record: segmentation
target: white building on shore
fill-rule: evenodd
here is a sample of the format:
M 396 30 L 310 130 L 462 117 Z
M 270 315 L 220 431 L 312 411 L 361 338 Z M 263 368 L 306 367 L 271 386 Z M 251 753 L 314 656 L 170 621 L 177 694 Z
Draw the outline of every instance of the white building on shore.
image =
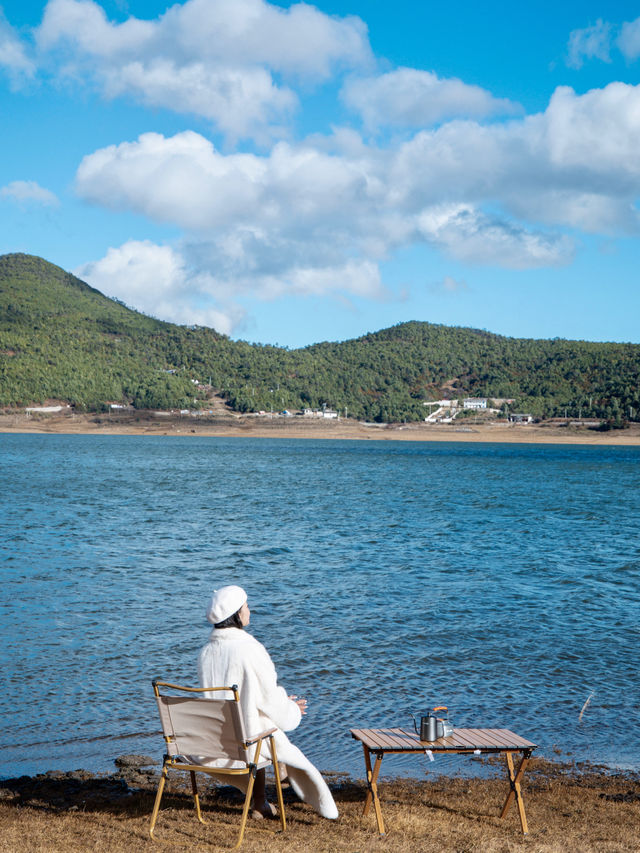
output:
M 487 408 L 487 398 L 465 398 L 463 401 L 463 409 L 478 410 L 482 410 Z

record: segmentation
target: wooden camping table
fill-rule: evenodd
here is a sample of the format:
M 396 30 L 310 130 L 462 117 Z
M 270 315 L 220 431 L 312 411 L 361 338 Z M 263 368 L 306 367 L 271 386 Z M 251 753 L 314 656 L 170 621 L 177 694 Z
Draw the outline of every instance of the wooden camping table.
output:
M 505 754 L 510 789 L 499 818 L 504 818 L 514 799 L 517 803 L 523 834 L 529 833 L 521 789 L 521 781 L 532 752 L 537 746 L 507 729 L 478 729 L 456 728 L 451 736 L 431 742 L 420 741 L 417 734 L 401 728 L 382 729 L 351 729 L 351 736 L 363 744 L 368 786 L 363 815 L 367 814 L 373 801 L 379 833 L 383 835 L 385 831 L 378 794 L 377 781 L 382 760 L 385 754 L 419 753 L 472 754 Z M 519 753 L 521 757 L 517 769 L 514 769 L 513 753 Z M 373 768 L 371 762 L 371 753 L 376 756 Z

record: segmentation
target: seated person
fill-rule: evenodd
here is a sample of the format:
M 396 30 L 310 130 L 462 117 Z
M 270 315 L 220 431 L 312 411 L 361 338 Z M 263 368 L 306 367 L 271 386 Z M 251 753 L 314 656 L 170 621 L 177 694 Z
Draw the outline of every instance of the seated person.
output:
M 288 738 L 285 733 L 296 728 L 306 710 L 307 700 L 287 695 L 284 689 L 277 684 L 277 673 L 266 648 L 244 629 L 250 622 L 250 612 L 245 591 L 238 586 L 230 585 L 214 591 L 207 613 L 207 618 L 214 626 L 208 642 L 201 650 L 198 663 L 199 680 L 202 687 L 216 687 L 237 685 L 246 734 L 250 736 L 274 727 L 278 729 L 274 736 L 280 769 L 286 764 L 286 776 L 295 793 L 325 818 L 334 819 L 338 817 L 338 811 L 330 791 L 318 770 Z M 252 817 L 274 816 L 276 812 L 265 796 L 265 769 L 257 773 L 254 790 Z M 246 789 L 248 781 L 246 777 L 234 777 L 233 784 Z M 262 749 L 270 757 L 269 743 L 265 740 Z M 205 760 L 201 763 L 216 764 Z

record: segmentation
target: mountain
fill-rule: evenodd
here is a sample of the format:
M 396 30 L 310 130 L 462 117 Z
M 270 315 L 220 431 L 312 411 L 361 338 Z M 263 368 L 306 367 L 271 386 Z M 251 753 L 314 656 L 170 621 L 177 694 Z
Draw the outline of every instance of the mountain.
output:
M 341 343 L 322 343 L 295 350 L 236 341 L 205 327 L 185 327 L 153 319 L 109 298 L 72 275 L 42 259 L 24 254 L 0 255 L 0 406 L 25 406 L 53 399 L 67 401 L 79 409 L 101 410 L 109 402 L 128 402 L 139 408 L 194 407 L 207 396 L 203 383 L 220 392 L 237 411 L 326 406 L 347 410 L 350 416 L 380 421 L 416 420 L 424 417 L 424 400 L 467 396 L 515 399 L 514 408 L 542 416 L 567 414 L 616 419 L 637 415 L 640 408 L 640 345 L 560 340 L 512 339 L 478 330 L 412 321 Z

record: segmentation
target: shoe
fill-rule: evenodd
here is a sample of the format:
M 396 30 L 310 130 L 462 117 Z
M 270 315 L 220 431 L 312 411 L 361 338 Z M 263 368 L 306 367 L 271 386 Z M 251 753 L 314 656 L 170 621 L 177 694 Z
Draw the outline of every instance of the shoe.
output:
M 266 802 L 262 809 L 251 809 L 250 814 L 250 818 L 254 820 L 273 819 L 277 818 L 278 814 L 274 805 L 270 803 Z

